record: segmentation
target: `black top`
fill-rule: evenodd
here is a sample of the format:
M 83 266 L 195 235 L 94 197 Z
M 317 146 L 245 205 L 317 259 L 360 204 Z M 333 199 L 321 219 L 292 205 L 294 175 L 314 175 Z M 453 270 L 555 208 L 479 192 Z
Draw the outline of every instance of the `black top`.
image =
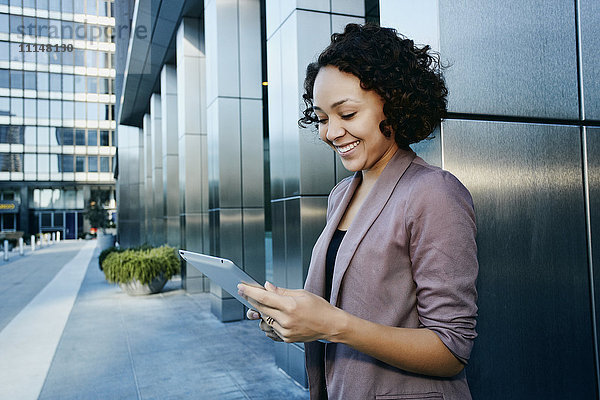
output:
M 346 232 L 336 229 L 327 250 L 326 257 L 326 292 L 325 299 L 330 301 L 333 274 L 335 264 L 335 260 L 338 252 L 339 247 Z

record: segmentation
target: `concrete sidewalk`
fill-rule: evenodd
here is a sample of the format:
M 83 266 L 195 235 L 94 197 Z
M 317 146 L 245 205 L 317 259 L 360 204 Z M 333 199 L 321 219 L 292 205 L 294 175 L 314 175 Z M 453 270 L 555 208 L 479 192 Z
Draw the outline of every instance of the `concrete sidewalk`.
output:
M 278 369 L 274 363 L 273 343 L 260 332 L 255 321 L 243 321 L 225 324 L 218 321 L 210 312 L 210 294 L 190 295 L 181 290 L 179 281 L 170 281 L 162 294 L 130 298 L 116 286 L 107 283 L 97 265 L 99 248 L 95 248 L 88 265 L 82 266 L 83 280 L 58 341 L 38 392 L 38 399 L 290 399 L 308 399 L 309 395 Z M 15 321 L 21 321 L 42 289 L 54 285 L 52 279 L 78 254 L 84 254 L 86 241 L 65 241 L 41 250 L 6 265 L 0 266 L 0 339 L 4 330 L 14 330 Z M 17 353 L 25 360 L 37 343 L 23 344 Z M 3 370 L 0 363 L 0 375 L 7 377 L 16 371 Z M 44 331 L 35 333 L 41 338 L 45 336 Z M 27 385 L 22 378 L 19 385 Z

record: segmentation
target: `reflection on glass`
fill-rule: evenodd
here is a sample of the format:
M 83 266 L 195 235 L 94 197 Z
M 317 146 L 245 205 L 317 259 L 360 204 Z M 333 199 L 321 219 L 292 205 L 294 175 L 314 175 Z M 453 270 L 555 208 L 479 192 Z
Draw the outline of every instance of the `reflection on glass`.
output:
M 63 118 L 66 119 L 74 119 L 74 102 L 72 101 L 63 101 Z
M 40 91 L 45 91 L 43 92 L 49 91 L 49 80 L 48 73 L 46 72 L 37 72 L 37 90 Z
M 14 125 L 0 125 L 0 143 L 13 144 L 23 144 L 24 130 L 24 126 Z
M 89 156 L 88 159 L 88 172 L 98 172 L 98 157 L 96 156 Z
M 86 14 L 96 15 L 97 13 L 97 11 L 96 0 L 87 0 Z
M 85 156 L 76 156 L 76 161 L 75 159 L 76 165 L 76 172 L 85 172 Z
M 86 118 L 86 103 L 84 102 L 75 102 L 75 115 L 76 119 L 85 120 Z
M 24 114 L 26 118 L 36 118 L 36 103 L 37 103 L 35 99 L 26 98 L 25 100 L 24 98 Z
M 19 42 L 11 42 L 10 45 L 10 59 L 11 61 L 22 62 L 23 58 L 23 54 L 20 50 L 19 46 Z
M 57 154 L 50 154 L 50 172 L 52 173 L 56 173 L 60 172 L 59 169 L 58 165 L 59 159 L 58 161 L 59 155 Z
M 73 39 L 74 35 L 74 26 L 73 22 L 69 21 L 61 21 L 61 35 L 62 39 Z
M 62 0 L 62 11 L 65 13 L 72 13 L 73 11 L 73 0 Z M 80 0 L 76 0 L 78 1 Z
M 62 74 L 62 87 L 64 92 L 72 92 L 74 87 L 74 76 L 70 74 Z
M 100 171 L 103 172 L 110 172 L 109 161 L 109 157 L 100 157 Z
M 49 0 L 49 10 L 54 11 L 59 11 L 61 10 L 60 5 L 60 0 Z
M 46 174 L 49 173 L 49 154 L 44 154 L 38 153 L 38 173 L 42 173 Z
M 30 202 L 30 207 L 33 208 L 40 208 L 40 191 L 41 193 L 40 189 L 33 189 L 33 190 Z
M 98 105 L 99 104 L 91 102 L 93 103 L 88 103 L 87 112 L 87 119 L 90 120 L 98 120 Z
M 74 156 L 70 155 L 62 155 L 61 164 L 61 168 L 62 172 L 74 172 Z
M 49 75 L 50 79 L 50 91 L 54 91 L 59 92 L 61 91 L 61 83 L 62 79 L 61 74 L 54 73 L 50 73 Z
M 73 53 L 74 55 L 75 62 L 75 66 L 85 66 L 85 50 L 81 49 L 74 49 Z M 76 28 L 76 32 L 78 35 L 81 30 Z
M 11 116 L 19 117 L 23 117 L 23 99 L 21 98 L 12 97 L 11 100 Z
M 59 189 L 54 189 L 52 195 L 52 204 L 53 208 L 64 208 L 64 200 L 62 196 L 62 191 Z
M 41 190 L 40 199 L 40 208 L 50 208 L 52 199 L 53 191 L 52 189 L 43 189 Z
M 0 171 L 5 172 L 23 172 L 23 154 L 11 153 L 0 153 Z
M 65 190 L 64 194 L 65 202 L 65 208 L 68 209 L 72 209 L 76 207 L 76 191 L 74 190 Z
M 22 16 L 20 15 L 10 15 L 10 33 L 15 34 L 22 35 L 23 31 L 22 30 Z
M 86 89 L 85 88 L 85 83 L 86 81 L 85 76 L 80 75 L 76 75 L 74 76 L 75 84 L 75 92 L 78 93 L 85 93 Z
M 11 88 L 16 89 L 23 89 L 23 71 L 17 70 L 10 70 L 10 82 Z
M 74 143 L 73 129 L 69 128 L 62 128 L 62 144 L 65 145 L 73 145 Z M 57 131 L 58 133 L 58 128 Z
M 46 126 L 39 126 L 37 129 L 37 142 L 38 146 L 48 146 L 49 144 L 49 140 L 50 128 Z M 42 172 L 46 172 L 48 171 L 44 171 Z
M 37 169 L 36 164 L 36 154 L 25 153 L 24 156 L 24 172 L 29 173 L 35 173 Z
M 83 191 L 81 190 L 77 190 L 77 197 L 76 204 L 76 208 L 80 208 L 80 209 L 84 208 L 84 204 Z
M 35 146 L 37 142 L 36 137 L 36 127 L 34 126 L 26 126 L 24 132 L 24 144 L 27 145 L 31 145 Z
M 65 129 L 65 128 L 56 127 L 50 127 L 50 137 L 49 135 L 50 141 L 50 145 L 52 146 L 56 146 L 60 145 L 60 133 L 61 129 Z M 66 129 L 70 129 L 73 130 L 70 128 L 66 128 Z
M 9 88 L 10 86 L 9 70 L 5 69 L 0 69 L 0 87 L 5 88 Z
M 109 146 L 109 131 L 107 130 L 101 130 L 100 133 L 100 146 Z
M 25 51 L 23 53 L 22 51 L 23 60 L 24 62 L 35 63 L 36 63 L 36 53 L 32 51 L 31 52 Z
M 10 115 L 10 98 L 6 97 L 0 97 L 0 116 L 5 116 Z
M 84 14 L 85 12 L 85 2 L 80 0 L 76 0 L 78 1 L 74 1 L 74 9 L 75 13 Z
M 8 14 L 2 14 L 4 13 L 0 14 L 0 33 L 9 33 L 9 21 Z
M 54 64 L 58 65 L 62 64 L 62 53 L 60 52 L 47 52 L 49 61 L 49 64 Z
M 89 129 L 87 133 L 88 138 L 87 143 L 88 146 L 97 146 L 98 142 L 98 134 L 97 130 L 93 130 Z
M 77 129 L 75 132 L 75 143 L 76 145 L 85 146 L 85 130 L 83 129 Z
M 36 90 L 37 86 L 36 85 L 36 72 L 30 71 L 24 71 L 24 89 L 32 90 Z
M 9 43 L 5 41 L 0 41 L 0 61 L 8 61 L 10 60 L 9 47 Z
M 50 116 L 50 105 L 49 100 L 43 99 L 39 99 L 37 100 L 38 112 L 38 118 L 43 119 L 48 119 Z
M 59 100 L 50 100 L 50 118 L 53 119 L 61 119 L 62 114 L 61 105 L 61 101 Z
M 87 80 L 87 93 L 97 93 L 97 78 L 95 77 L 88 77 Z
M 23 0 L 23 7 L 34 8 L 36 7 L 36 1 L 34 0 Z
M 89 67 L 95 67 L 97 66 L 96 59 L 96 51 L 92 50 L 87 50 L 86 53 L 86 66 Z
M 23 24 L 22 31 L 23 31 L 25 35 L 34 36 L 36 36 L 36 18 L 27 16 L 23 16 Z

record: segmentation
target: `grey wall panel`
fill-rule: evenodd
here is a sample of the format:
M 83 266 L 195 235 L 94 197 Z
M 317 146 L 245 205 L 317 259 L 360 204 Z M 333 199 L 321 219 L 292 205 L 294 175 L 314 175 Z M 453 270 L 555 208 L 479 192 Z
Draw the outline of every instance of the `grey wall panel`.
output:
M 600 322 L 600 128 L 586 128 L 588 171 L 590 219 L 591 235 L 592 263 L 594 275 L 594 284 L 596 315 L 596 323 Z M 600 326 L 597 325 L 597 334 L 600 333 Z M 600 336 L 596 338 L 600 342 Z
M 600 120 L 600 81 L 597 76 L 600 76 L 600 3 L 596 0 L 580 0 L 581 51 L 583 63 L 582 68 L 585 111 L 585 115 L 587 119 Z
M 240 114 L 239 115 L 240 99 L 220 98 L 217 99 L 218 109 L 218 132 L 214 132 L 218 135 L 218 143 L 217 147 L 218 153 L 218 201 L 219 207 L 241 207 L 241 175 L 240 177 L 241 159 Z
M 268 86 L 269 131 L 270 171 L 271 195 L 271 199 L 277 199 L 284 196 L 283 189 L 283 118 L 282 95 L 282 74 L 281 70 L 282 66 L 281 51 L 281 32 L 277 31 L 267 43 L 267 52 L 269 56 L 267 60 Z
M 240 101 L 241 109 L 241 118 L 244 122 L 241 127 L 241 152 L 240 152 L 242 167 L 241 171 L 242 175 L 243 207 L 262 207 L 264 204 L 264 176 L 263 159 L 263 137 L 262 114 L 262 100 L 253 100 L 243 99 Z
M 239 265 L 259 283 L 264 283 L 265 279 L 265 255 L 264 208 L 245 208 L 243 211 L 243 265 Z
M 302 249 L 301 253 L 302 261 L 302 285 L 306 279 L 314 245 L 326 224 L 327 196 L 315 196 L 313 197 L 303 197 L 300 201 L 301 229 L 301 243 Z
M 286 287 L 294 289 L 302 288 L 304 283 L 303 279 L 302 250 L 302 222 L 300 217 L 301 213 L 300 207 L 301 205 L 300 198 L 293 198 L 284 201 L 285 207 L 285 231 L 286 253 L 285 267 L 286 269 Z
M 273 262 L 273 280 L 275 285 L 285 287 L 287 284 L 286 255 L 286 243 L 285 232 L 286 228 L 285 219 L 285 201 L 271 201 L 272 223 L 272 240 Z
M 443 59 L 452 65 L 445 73 L 449 90 L 449 110 L 455 112 L 574 119 L 578 118 L 577 68 L 574 3 L 570 1 L 554 0 L 536 0 L 523 2 L 518 0 L 478 2 L 476 7 L 471 1 L 458 0 L 450 2 L 439 2 L 440 18 L 441 52 Z
M 185 216 L 185 242 L 187 250 L 198 252 L 209 252 L 208 248 L 205 248 L 203 242 L 203 229 L 204 225 L 208 225 L 208 213 L 187 213 Z
M 335 184 L 335 179 L 334 158 L 338 156 L 332 150 L 329 146 L 322 142 L 318 137 L 318 133 L 310 129 L 301 129 L 299 139 L 299 149 L 295 149 L 300 152 L 300 191 L 302 195 L 317 195 L 327 193 Z
M 410 146 L 420 157 L 430 164 L 440 167 L 442 166 L 441 136 L 441 131 L 439 127 L 437 127 L 430 138 L 417 143 Z
M 220 250 L 220 256 L 229 259 L 239 266 L 243 266 L 243 238 L 242 215 L 241 209 L 227 209 L 221 208 L 219 216 L 220 230 L 219 234 Z
M 596 396 L 588 271 L 587 267 L 584 204 L 581 172 L 582 168 L 579 127 L 464 121 L 447 121 L 444 127 L 444 155 L 446 168 L 457 176 L 471 192 L 474 200 L 478 230 L 477 242 L 480 271 L 478 282 L 479 301 L 478 336 L 467 372 L 474 398 L 491 399 L 541 399 L 592 398 Z
M 241 68 L 239 77 L 240 83 L 239 97 L 262 99 L 261 42 L 261 27 L 259 22 L 261 17 L 260 12 L 260 0 L 251 0 L 238 3 L 238 19 L 239 29 L 242 33 L 239 38 L 239 60 Z

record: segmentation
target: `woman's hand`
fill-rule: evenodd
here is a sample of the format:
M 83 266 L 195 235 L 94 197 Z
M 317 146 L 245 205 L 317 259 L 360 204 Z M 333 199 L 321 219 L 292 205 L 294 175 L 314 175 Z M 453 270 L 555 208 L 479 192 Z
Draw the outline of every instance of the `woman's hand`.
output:
M 266 336 L 275 341 L 282 342 L 283 340 L 277 334 L 269 324 L 262 318 L 260 313 L 250 308 L 247 312 L 247 318 L 251 320 L 255 320 L 260 319 L 259 327 L 264 333 L 265 331 Z
M 263 322 L 272 328 L 273 332 L 285 342 L 308 342 L 323 339 L 333 341 L 337 333 L 337 327 L 342 311 L 320 297 L 304 290 L 295 290 L 279 288 L 266 281 L 265 290 L 242 284 L 238 285 L 238 293 L 246 298 L 262 316 L 261 329 L 263 329 Z

